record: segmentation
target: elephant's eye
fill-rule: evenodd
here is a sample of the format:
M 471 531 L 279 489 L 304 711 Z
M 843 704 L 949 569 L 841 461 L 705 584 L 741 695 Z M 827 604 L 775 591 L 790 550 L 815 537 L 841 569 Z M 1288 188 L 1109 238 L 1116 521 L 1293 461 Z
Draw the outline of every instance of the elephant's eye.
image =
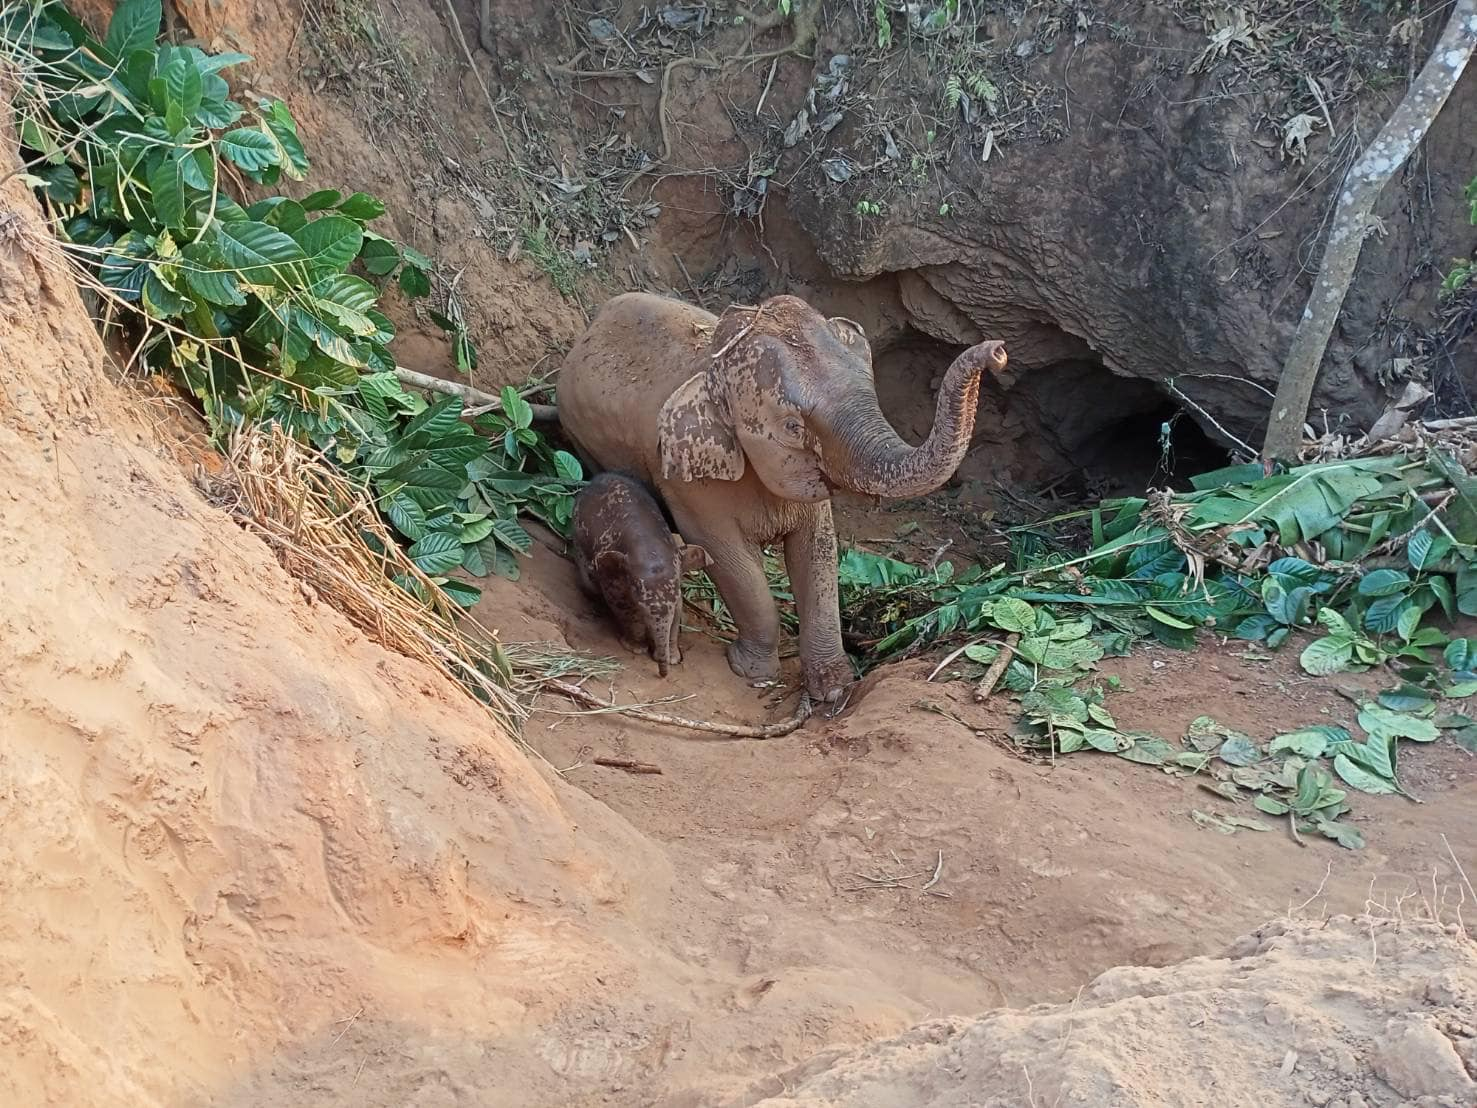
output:
M 800 439 L 804 435 L 805 427 L 804 423 L 801 418 L 792 416 L 785 420 L 783 426 L 785 434 L 790 438 L 796 440 Z

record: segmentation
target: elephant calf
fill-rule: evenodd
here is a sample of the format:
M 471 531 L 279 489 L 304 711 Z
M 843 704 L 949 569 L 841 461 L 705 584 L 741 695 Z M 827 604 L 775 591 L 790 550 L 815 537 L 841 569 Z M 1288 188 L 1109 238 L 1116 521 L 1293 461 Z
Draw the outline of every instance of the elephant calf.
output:
M 782 542 L 800 623 L 800 651 L 807 690 L 815 699 L 836 702 L 855 676 L 842 647 L 838 600 L 837 547 L 829 498 L 835 489 L 892 498 L 922 495 L 943 486 L 962 461 L 971 438 L 982 373 L 1006 367 L 1004 345 L 997 341 L 982 342 L 958 355 L 944 377 L 932 430 L 924 444 L 911 448 L 890 426 L 877 405 L 870 347 L 856 322 L 826 317 L 796 296 L 776 296 L 755 307 L 732 306 L 719 317 L 677 300 L 632 292 L 608 300 L 566 358 L 557 386 L 561 425 L 579 450 L 598 467 L 631 473 L 659 491 L 684 539 L 702 545 L 711 559 L 710 573 L 738 628 L 727 654 L 732 670 L 750 679 L 773 680 L 779 676 L 779 619 L 764 570 L 763 545 Z
M 601 473 L 579 492 L 573 505 L 573 528 L 577 573 L 581 587 L 590 597 L 603 599 L 618 624 L 623 645 L 636 653 L 646 649 L 657 663 L 660 676 L 666 677 L 671 664 L 680 664 L 679 630 L 682 604 L 680 582 L 682 573 L 707 567 L 708 557 L 702 547 L 682 544 L 673 536 L 655 499 L 639 481 L 617 473 Z

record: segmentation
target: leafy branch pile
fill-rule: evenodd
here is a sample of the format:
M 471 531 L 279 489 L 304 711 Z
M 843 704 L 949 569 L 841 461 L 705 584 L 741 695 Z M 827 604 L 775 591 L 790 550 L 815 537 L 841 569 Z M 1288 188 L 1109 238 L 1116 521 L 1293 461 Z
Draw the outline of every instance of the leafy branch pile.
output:
M 1015 544 L 1017 564 L 955 571 L 948 563 L 929 570 L 860 550 L 845 550 L 839 562 L 846 637 L 864 648 L 863 666 L 964 639 L 947 661 L 986 667 L 1014 640 L 1001 684 L 1019 697 L 1022 716 L 1015 743 L 1046 758 L 1095 750 L 1198 779 L 1219 796 L 1289 820 L 1294 832 L 1321 834 L 1353 849 L 1364 840 L 1346 821 L 1348 791 L 1408 795 L 1398 775 L 1398 741 L 1430 742 L 1446 729 L 1462 747 L 1477 753 L 1477 723 L 1440 705 L 1477 695 L 1477 640 L 1448 637 L 1432 620 L 1477 614 L 1477 480 L 1451 455 L 1432 442 L 1404 453 L 1310 464 L 1267 477 L 1258 465 L 1226 468 L 1195 478 L 1191 492 L 1115 500 L 1050 522 L 1086 519 L 1094 544 L 1085 555 Z M 1125 731 L 1115 723 L 1100 683 L 1085 681 L 1099 660 L 1145 639 L 1191 650 L 1201 629 L 1252 641 L 1275 651 L 1301 635 L 1300 665 L 1317 676 L 1390 664 L 1400 684 L 1357 710 L 1357 728 L 1320 724 L 1259 741 L 1198 719 L 1181 746 L 1153 734 Z M 1197 820 L 1223 831 L 1267 826 L 1256 817 L 1197 814 Z M 782 576 L 771 574 L 777 597 L 787 596 Z
M 532 545 L 517 516 L 525 512 L 564 533 L 581 468 L 572 456 L 551 449 L 531 426 L 532 410 L 516 389 L 504 389 L 500 409 L 468 418 L 458 397 L 428 402 L 401 386 L 389 347 L 396 330 L 380 307 L 388 281 L 412 299 L 430 295 L 432 263 L 423 255 L 369 228 L 386 210 L 374 196 L 324 189 L 298 200 L 275 194 L 242 206 L 248 187 L 303 180 L 310 167 L 292 116 L 279 99 L 237 103 L 221 73 L 249 58 L 160 43 L 161 0 L 122 0 L 100 42 L 58 2 L 9 4 L 0 14 L 0 64 L 20 78 L 13 102 L 28 182 L 36 189 L 65 248 L 105 307 L 105 322 L 122 322 L 136 342 L 133 358 L 182 382 L 200 401 L 216 433 L 259 422 L 274 423 L 317 447 L 373 492 L 376 505 L 409 546 L 415 564 L 463 605 L 475 602 L 480 590 L 447 578 L 452 569 L 517 576 L 516 556 Z M 432 317 L 454 336 L 459 368 L 470 371 L 476 358 L 454 304 Z
M 861 551 L 848 551 L 841 560 L 843 603 L 854 635 L 867 644 L 873 662 L 925 645 L 990 630 L 1022 634 L 1021 659 L 1007 674 L 1023 680 L 1026 666 L 1087 666 L 1105 653 L 1120 653 L 1136 640 L 1151 637 L 1173 648 L 1190 649 L 1200 628 L 1279 648 L 1295 633 L 1324 632 L 1301 650 L 1303 668 L 1318 676 L 1394 660 L 1412 681 L 1428 681 L 1436 671 L 1431 652 L 1448 641 L 1428 620 L 1433 615 L 1477 615 L 1477 482 L 1457 460 L 1434 446 L 1400 454 L 1315 463 L 1263 478 L 1259 465 L 1232 467 L 1198 476 L 1191 492 L 1114 500 L 1051 522 L 1086 517 L 1094 544 L 1084 555 L 1057 550 L 1008 571 L 1006 564 L 954 573 L 946 564 L 931 572 Z

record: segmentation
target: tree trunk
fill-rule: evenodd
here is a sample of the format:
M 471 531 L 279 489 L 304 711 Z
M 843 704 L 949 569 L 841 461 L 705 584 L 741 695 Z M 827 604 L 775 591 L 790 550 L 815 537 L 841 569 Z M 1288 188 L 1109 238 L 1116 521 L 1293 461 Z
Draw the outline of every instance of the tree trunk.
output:
M 1344 178 L 1320 268 L 1283 367 L 1262 450 L 1264 463 L 1295 458 L 1302 441 L 1303 427 L 1321 363 L 1352 277 L 1375 204 L 1384 186 L 1409 157 L 1446 101 L 1477 45 L 1477 0 L 1456 0 L 1446 25 L 1427 62 L 1383 128 Z

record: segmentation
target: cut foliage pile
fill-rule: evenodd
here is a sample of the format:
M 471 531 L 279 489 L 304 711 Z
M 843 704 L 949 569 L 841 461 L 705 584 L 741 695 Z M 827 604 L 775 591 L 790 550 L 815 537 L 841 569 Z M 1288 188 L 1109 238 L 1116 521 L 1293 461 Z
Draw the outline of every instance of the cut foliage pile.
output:
M 1041 523 L 1017 535 L 1012 562 L 957 571 L 948 562 L 926 569 L 854 548 L 842 553 L 840 573 L 847 637 L 866 646 L 863 667 L 951 642 L 955 647 L 933 673 L 976 677 L 986 671 L 978 698 L 988 696 L 996 680 L 1019 698 L 1023 721 L 1010 741 L 1024 755 L 1049 758 L 1094 749 L 1195 779 L 1223 798 L 1290 821 L 1293 833 L 1318 832 L 1352 848 L 1363 844 L 1362 834 L 1339 818 L 1349 813 L 1348 791 L 1409 795 L 1398 775 L 1398 743 L 1435 741 L 1444 731 L 1467 751 L 1477 752 L 1477 723 L 1441 705 L 1477 694 L 1477 641 L 1443 631 L 1458 615 L 1477 616 L 1477 479 L 1470 474 L 1471 446 L 1456 432 L 1377 447 L 1387 454 L 1312 463 L 1267 476 L 1258 464 L 1230 467 L 1193 478 L 1191 491 L 1112 500 L 1046 524 L 1087 523 L 1093 543 L 1085 553 L 1040 546 Z M 1080 687 L 1105 655 L 1121 655 L 1142 639 L 1187 651 L 1206 631 L 1282 650 L 1299 636 L 1301 666 L 1314 678 L 1388 664 L 1398 682 L 1375 700 L 1358 704 L 1347 727 L 1319 720 L 1288 733 L 1256 739 L 1202 718 L 1179 745 L 1160 736 L 1121 730 L 1104 702 L 1114 678 Z M 1225 831 L 1267 825 L 1255 816 L 1196 814 L 1204 824 Z M 782 604 L 789 596 L 782 577 L 773 587 Z

